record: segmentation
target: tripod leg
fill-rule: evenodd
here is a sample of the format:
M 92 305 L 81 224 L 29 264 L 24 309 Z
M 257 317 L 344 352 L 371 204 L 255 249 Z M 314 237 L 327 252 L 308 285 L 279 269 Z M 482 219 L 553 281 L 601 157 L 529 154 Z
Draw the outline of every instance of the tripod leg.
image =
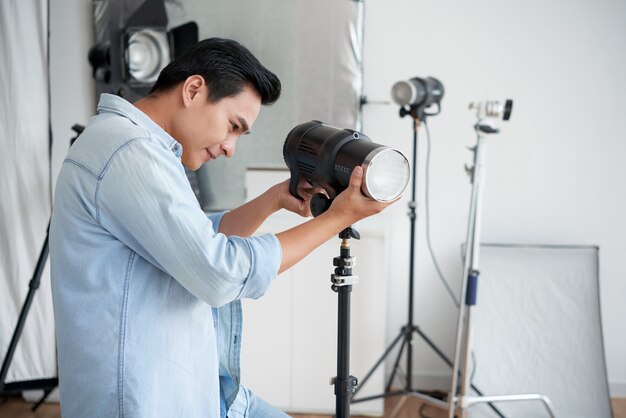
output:
M 360 384 L 357 388 L 355 395 L 364 385 L 375 371 L 382 363 L 387 356 L 393 349 L 400 340 L 403 337 L 404 333 L 400 333 L 385 351 L 372 368 L 367 372 L 366 376 L 362 379 Z
M 48 236 L 47 234 L 32 278 L 29 284 L 29 289 L 25 300 L 19 315 L 17 323 L 0 371 L 0 393 L 5 385 L 5 380 L 20 337 L 29 311 L 36 292 L 40 285 L 42 273 L 49 254 L 49 243 Z
M 45 389 L 44 392 L 43 396 L 40 399 L 31 409 L 31 411 L 35 411 L 42 405 L 53 390 L 54 389 Z
M 403 352 L 405 347 L 408 345 L 408 341 L 406 338 L 406 332 L 403 332 L 404 339 L 393 367 L 391 375 L 385 388 L 385 392 L 389 392 L 394 378 L 396 374 L 399 363 Z
M 418 328 L 420 327 L 415 327 L 415 330 L 420 336 L 439 356 L 445 363 L 451 367 L 454 365 L 451 360 Z M 505 418 L 501 411 L 491 403 L 486 404 L 501 418 Z M 482 392 L 472 383 L 470 383 L 470 387 L 480 396 L 483 396 Z
M 394 407 L 390 415 L 388 416 L 391 418 L 395 418 L 400 411 L 404 405 L 407 399 L 407 397 L 406 396 L 402 396 Z
M 436 346 L 416 325 L 415 329 L 416 333 L 420 335 L 420 336 L 427 344 L 448 366 L 452 367 L 453 364 L 451 360 L 447 357 L 445 353 Z

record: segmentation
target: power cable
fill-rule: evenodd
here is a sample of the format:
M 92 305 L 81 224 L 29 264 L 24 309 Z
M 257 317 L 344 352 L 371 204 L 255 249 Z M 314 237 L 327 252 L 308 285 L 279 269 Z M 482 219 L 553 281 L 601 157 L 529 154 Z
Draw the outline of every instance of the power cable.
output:
M 425 178 L 425 225 L 427 246 L 434 266 L 437 272 L 439 278 L 456 306 L 460 308 L 460 303 L 442 272 L 435 255 L 432 246 L 430 234 L 430 196 L 429 198 L 430 190 L 430 167 L 431 145 L 431 140 L 429 130 L 426 121 L 422 121 L 426 131 L 427 147 L 426 159 Z

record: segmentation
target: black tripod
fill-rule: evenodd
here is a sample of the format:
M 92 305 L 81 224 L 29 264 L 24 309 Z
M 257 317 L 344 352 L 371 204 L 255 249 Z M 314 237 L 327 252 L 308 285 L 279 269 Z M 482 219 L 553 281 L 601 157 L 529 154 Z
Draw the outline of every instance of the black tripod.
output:
M 381 398 L 410 396 L 418 398 L 428 403 L 447 410 L 449 407 L 449 403 L 422 392 L 414 388 L 412 379 L 413 361 L 413 349 L 414 334 L 419 335 L 423 340 L 450 368 L 454 367 L 453 363 L 446 355 L 414 322 L 414 271 L 416 216 L 417 149 L 418 129 L 421 121 L 425 121 L 426 117 L 433 114 L 425 112 L 423 107 L 417 106 L 411 106 L 408 110 L 403 107 L 400 111 L 400 116 L 410 115 L 413 119 L 412 186 L 411 200 L 409 203 L 410 233 L 409 278 L 408 315 L 407 324 L 402 327 L 399 334 L 393 341 L 363 379 L 360 386 L 355 391 L 355 396 L 400 341 L 402 342 L 391 373 L 383 393 L 376 395 L 352 399 L 352 403 L 363 402 Z M 391 387 L 398 370 L 401 358 L 406 348 L 406 376 L 403 389 L 392 391 Z M 492 404 L 488 405 L 498 416 L 504 417 Z M 481 391 L 472 384 L 472 389 L 481 396 Z
M 17 323 L 0 371 L 0 394 L 4 395 L 20 393 L 27 390 L 43 390 L 44 394 L 40 400 L 31 408 L 33 412 L 42 404 L 52 391 L 58 384 L 58 378 L 42 379 L 9 383 L 4 383 L 13 357 L 35 294 L 40 285 L 42 273 L 49 254 L 48 239 L 49 223 L 44 243 L 34 272 L 29 284 L 29 289 L 26 298 L 19 315 Z

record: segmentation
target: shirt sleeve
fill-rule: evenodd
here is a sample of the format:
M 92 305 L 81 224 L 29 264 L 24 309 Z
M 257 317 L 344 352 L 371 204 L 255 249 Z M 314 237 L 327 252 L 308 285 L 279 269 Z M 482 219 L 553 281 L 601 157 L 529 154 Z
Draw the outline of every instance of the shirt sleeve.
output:
M 218 233 L 220 224 L 223 217 L 228 211 L 220 211 L 222 212 L 218 212 L 207 214 L 207 218 L 212 222 L 213 229 L 215 233 Z
M 182 165 L 170 150 L 146 138 L 136 138 L 129 142 L 114 155 L 101 175 L 95 196 L 96 218 L 105 229 L 131 249 L 170 275 L 196 296 L 213 306 L 221 306 L 236 299 L 260 297 L 267 289 L 278 271 L 282 255 L 279 242 L 272 233 L 248 238 L 229 236 L 216 232 L 223 213 L 207 216 L 201 209 L 186 178 Z

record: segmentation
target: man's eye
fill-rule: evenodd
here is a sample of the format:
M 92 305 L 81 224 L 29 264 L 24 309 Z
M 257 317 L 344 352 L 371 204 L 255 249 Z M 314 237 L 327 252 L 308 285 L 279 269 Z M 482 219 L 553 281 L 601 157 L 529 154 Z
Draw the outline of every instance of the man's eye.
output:
M 231 122 L 231 127 L 232 125 L 233 130 L 236 130 L 234 131 L 238 130 L 238 125 L 235 125 L 237 124 Z

